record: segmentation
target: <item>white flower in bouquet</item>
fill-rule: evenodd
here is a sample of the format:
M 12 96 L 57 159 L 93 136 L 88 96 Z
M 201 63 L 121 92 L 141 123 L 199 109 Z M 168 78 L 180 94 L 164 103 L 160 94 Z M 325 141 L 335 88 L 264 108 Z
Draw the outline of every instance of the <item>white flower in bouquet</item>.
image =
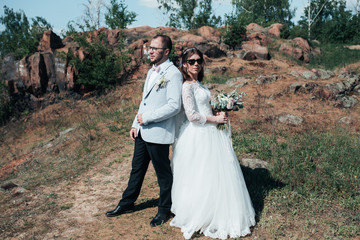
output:
M 240 92 L 240 93 L 236 90 L 235 90 L 230 93 L 225 93 L 221 91 L 216 91 L 218 92 L 213 98 L 210 102 L 211 105 L 216 112 L 222 112 L 237 111 L 241 108 L 243 108 L 243 106 L 242 97 L 247 94 L 246 93 Z M 218 124 L 217 128 L 220 129 L 225 130 L 223 129 L 228 129 L 228 125 L 226 124 Z

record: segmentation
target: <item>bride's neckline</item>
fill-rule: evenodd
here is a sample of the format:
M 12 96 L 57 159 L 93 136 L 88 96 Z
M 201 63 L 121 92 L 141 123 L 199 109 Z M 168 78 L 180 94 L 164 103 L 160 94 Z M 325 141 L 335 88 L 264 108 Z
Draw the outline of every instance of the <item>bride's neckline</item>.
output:
M 197 80 L 190 80 L 192 81 L 187 80 L 183 82 L 186 83 L 190 84 L 199 83 L 199 81 Z

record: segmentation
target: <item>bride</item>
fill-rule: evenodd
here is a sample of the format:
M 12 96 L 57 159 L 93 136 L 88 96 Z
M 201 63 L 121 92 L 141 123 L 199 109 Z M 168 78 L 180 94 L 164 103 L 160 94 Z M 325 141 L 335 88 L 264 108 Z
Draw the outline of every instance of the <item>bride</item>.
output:
M 185 113 L 188 120 L 181 127 L 174 149 L 172 160 L 173 177 L 172 198 L 173 203 L 171 210 L 175 215 L 169 225 L 181 228 L 185 238 L 190 239 L 196 231 L 209 237 L 223 239 L 244 236 L 250 233 L 250 227 L 255 225 L 255 214 L 237 158 L 232 147 L 231 139 L 228 131 L 216 129 L 217 123 L 228 123 L 227 115 L 223 113 L 214 116 L 209 103 L 210 97 L 210 91 L 200 83 L 204 76 L 204 60 L 202 52 L 195 48 L 189 48 L 182 53 L 182 65 L 180 69 L 184 77 L 184 81 L 182 89 L 182 96 Z

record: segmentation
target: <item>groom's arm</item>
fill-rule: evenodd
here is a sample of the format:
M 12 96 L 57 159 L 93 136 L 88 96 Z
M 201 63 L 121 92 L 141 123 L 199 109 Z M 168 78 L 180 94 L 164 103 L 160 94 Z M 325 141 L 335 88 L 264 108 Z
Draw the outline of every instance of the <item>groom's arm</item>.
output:
M 143 115 L 141 114 L 139 114 L 140 108 L 142 105 L 143 97 L 145 93 L 145 88 L 146 90 L 148 80 L 150 76 L 150 69 L 147 74 L 146 80 L 143 87 L 143 91 L 142 100 L 141 100 L 139 109 L 137 114 L 136 114 L 131 128 L 139 129 L 140 125 L 143 125 L 139 123 L 138 120 L 137 121 L 139 115 Z
M 168 86 L 166 88 L 166 93 L 167 103 L 160 107 L 150 112 L 145 112 L 140 116 L 144 125 L 154 122 L 160 122 L 169 118 L 175 115 L 180 112 L 181 108 L 181 95 L 182 81 L 183 77 L 179 71 L 177 71 L 168 78 L 172 79 L 168 82 Z

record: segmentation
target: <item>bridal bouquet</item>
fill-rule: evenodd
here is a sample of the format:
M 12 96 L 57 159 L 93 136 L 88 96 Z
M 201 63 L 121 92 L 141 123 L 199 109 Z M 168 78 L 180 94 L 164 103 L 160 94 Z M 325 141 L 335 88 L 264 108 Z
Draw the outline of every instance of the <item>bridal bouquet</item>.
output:
M 224 112 L 226 113 L 230 111 L 237 111 L 243 107 L 242 97 L 247 94 L 243 92 L 237 92 L 239 91 L 235 90 L 230 93 L 225 93 L 222 91 L 217 91 L 217 93 L 210 102 L 211 105 L 214 111 L 219 112 Z M 216 125 L 218 126 L 216 127 L 221 130 L 228 129 L 228 124 L 222 124 L 224 123 Z

